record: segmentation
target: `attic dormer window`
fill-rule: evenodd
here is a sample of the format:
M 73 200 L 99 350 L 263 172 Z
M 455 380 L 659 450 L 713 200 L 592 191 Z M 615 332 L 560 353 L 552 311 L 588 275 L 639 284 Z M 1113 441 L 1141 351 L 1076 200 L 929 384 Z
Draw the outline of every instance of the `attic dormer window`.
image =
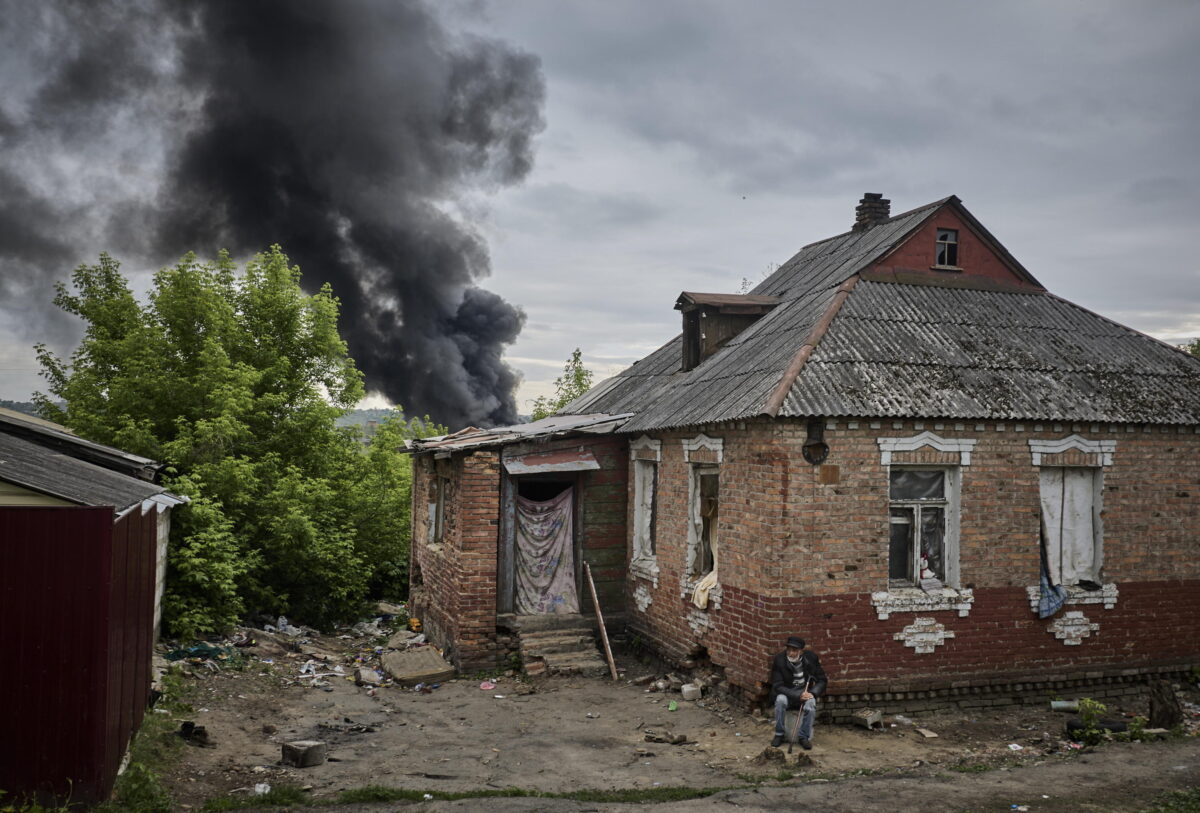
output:
M 693 369 L 732 340 L 742 331 L 777 305 L 780 299 L 770 296 L 685 292 L 676 301 L 675 308 L 681 311 L 683 316 L 682 357 L 681 369 L 685 371 Z
M 935 267 L 942 268 L 958 268 L 958 231 L 954 229 L 947 229 L 937 228 L 935 262 Z

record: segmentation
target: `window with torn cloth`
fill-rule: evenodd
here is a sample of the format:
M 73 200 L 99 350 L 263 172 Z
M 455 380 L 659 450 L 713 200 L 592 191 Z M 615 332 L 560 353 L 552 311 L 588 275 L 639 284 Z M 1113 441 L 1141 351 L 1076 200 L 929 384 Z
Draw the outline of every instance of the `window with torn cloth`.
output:
M 957 579 L 957 553 L 952 510 L 957 487 L 957 470 L 942 468 L 916 468 L 892 467 L 889 472 L 889 587 L 920 587 L 927 590 L 939 590 L 946 586 L 955 586 Z
M 687 571 L 688 582 L 693 583 L 691 599 L 693 604 L 700 609 L 707 608 L 710 594 L 718 585 L 719 466 L 693 463 L 690 487 L 690 514 Z
M 656 498 L 658 465 L 654 460 L 634 460 L 634 489 L 635 495 L 633 541 L 633 558 L 635 562 L 652 562 L 656 555 Z
M 1102 563 L 1103 539 L 1101 515 L 1103 479 L 1103 469 L 1086 467 L 1042 467 L 1040 471 L 1040 488 L 1044 549 L 1048 580 L 1054 586 L 1082 586 L 1091 589 L 1098 588 Z

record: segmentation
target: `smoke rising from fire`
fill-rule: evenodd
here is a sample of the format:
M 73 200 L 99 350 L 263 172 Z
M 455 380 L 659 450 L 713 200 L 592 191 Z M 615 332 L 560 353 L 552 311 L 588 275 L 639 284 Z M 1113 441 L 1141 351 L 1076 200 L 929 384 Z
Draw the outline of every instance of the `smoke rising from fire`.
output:
M 514 421 L 517 374 L 500 359 L 524 323 L 520 310 L 477 285 L 490 272 L 486 242 L 456 211 L 464 197 L 521 181 L 533 165 L 533 139 L 542 127 L 543 82 L 538 59 L 497 41 L 456 36 L 429 6 L 419 2 L 228 0 L 197 4 L 144 0 L 134 3 L 28 5 L 2 23 L 0 67 L 22 77 L 0 103 L 0 292 L 8 306 L 37 307 L 33 292 L 103 250 L 162 264 L 191 249 L 208 256 L 222 246 L 241 256 L 278 242 L 302 269 L 310 289 L 329 281 L 342 302 L 342 333 L 368 384 L 413 414 L 428 414 L 454 427 Z

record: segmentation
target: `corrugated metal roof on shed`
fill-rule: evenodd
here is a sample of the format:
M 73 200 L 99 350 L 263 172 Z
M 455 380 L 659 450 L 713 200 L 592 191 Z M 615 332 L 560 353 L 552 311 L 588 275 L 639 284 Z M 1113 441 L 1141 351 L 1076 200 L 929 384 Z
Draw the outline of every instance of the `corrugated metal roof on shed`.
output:
M 113 506 L 119 511 L 166 492 L 162 487 L 46 448 L 22 438 L 0 432 L 0 478 L 39 492 L 59 497 L 78 504 L 88 506 Z

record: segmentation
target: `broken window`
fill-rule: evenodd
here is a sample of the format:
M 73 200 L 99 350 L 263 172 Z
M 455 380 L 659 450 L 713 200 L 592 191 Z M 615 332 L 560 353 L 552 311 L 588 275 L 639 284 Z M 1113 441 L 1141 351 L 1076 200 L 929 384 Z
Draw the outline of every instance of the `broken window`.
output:
M 717 543 L 717 526 L 719 511 L 719 471 L 716 465 L 693 465 L 691 491 L 691 528 L 689 534 L 688 574 L 695 577 L 702 577 L 713 571 L 715 563 L 715 550 Z
M 634 461 L 634 495 L 635 499 L 634 514 L 633 557 L 635 561 L 644 561 L 653 560 L 656 554 L 655 534 L 656 536 L 657 465 L 656 461 L 639 459 Z
M 443 540 L 445 532 L 445 520 L 447 493 L 449 489 L 450 462 L 446 460 L 437 460 L 435 464 L 430 483 L 431 494 L 428 509 L 429 513 L 427 532 L 429 544 L 440 544 Z
M 1049 580 L 1054 585 L 1081 585 L 1091 588 L 1099 585 L 1102 560 L 1102 526 L 1100 517 L 1103 474 L 1101 469 L 1082 467 L 1042 467 L 1040 473 L 1043 541 Z
M 958 264 L 957 250 L 958 246 L 958 230 L 938 228 L 936 239 L 935 266 L 940 267 L 956 268 Z
M 925 589 L 939 589 L 957 581 L 955 534 L 951 533 L 952 508 L 957 480 L 956 470 L 948 469 L 894 467 L 890 470 L 889 497 L 889 587 L 921 587 Z

